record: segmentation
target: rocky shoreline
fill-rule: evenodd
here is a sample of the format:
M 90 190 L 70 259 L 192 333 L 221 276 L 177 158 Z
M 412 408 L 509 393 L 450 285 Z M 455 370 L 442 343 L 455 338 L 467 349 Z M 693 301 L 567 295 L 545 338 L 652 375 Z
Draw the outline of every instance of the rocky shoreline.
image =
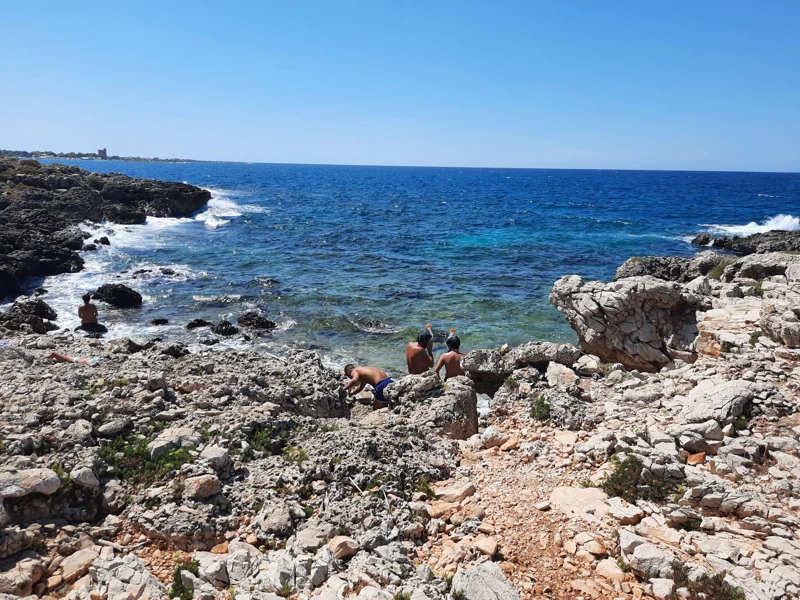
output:
M 81 250 L 92 250 L 99 241 L 86 243 L 89 235 L 77 226 L 85 222 L 106 222 L 126 224 L 143 223 L 148 216 L 188 216 L 203 207 L 211 197 L 210 192 L 187 184 L 133 178 L 120 174 L 97 174 L 75 167 L 56 164 L 44 165 L 34 160 L 0 159 L 0 298 L 22 293 L 21 284 L 33 278 L 78 271 L 83 268 L 83 260 L 77 252 Z
M 368 392 L 351 405 L 342 391 L 342 375 L 324 366 L 315 352 L 293 351 L 281 357 L 235 351 L 191 353 L 168 343 L 89 339 L 56 328 L 38 333 L 27 317 L 51 318 L 43 301 L 18 299 L 16 328 L 0 328 L 0 360 L 5 379 L 0 390 L 0 499 L 0 594 L 88 600 L 162 598 L 260 600 L 357 597 L 366 600 L 602 598 L 796 598 L 800 592 L 800 419 L 797 413 L 800 372 L 800 255 L 772 252 L 738 258 L 703 251 L 692 259 L 652 257 L 627 261 L 611 284 L 566 276 L 555 283 L 550 298 L 576 331 L 580 345 L 533 342 L 513 348 L 475 350 L 462 360 L 468 375 L 443 382 L 432 374 L 404 377 L 385 388 L 394 408 L 371 411 Z M 490 418 L 477 415 L 477 392 L 493 397 Z M 43 357 L 53 351 L 94 362 L 54 363 Z

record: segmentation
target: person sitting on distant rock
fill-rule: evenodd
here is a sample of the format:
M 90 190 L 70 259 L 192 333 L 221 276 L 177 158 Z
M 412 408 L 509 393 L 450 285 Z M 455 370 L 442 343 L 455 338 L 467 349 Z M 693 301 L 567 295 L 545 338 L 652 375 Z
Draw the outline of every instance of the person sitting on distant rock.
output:
M 81 319 L 81 325 L 76 329 L 80 329 L 91 332 L 105 333 L 107 330 L 104 325 L 99 324 L 97 319 L 98 315 L 98 311 L 97 306 L 90 302 L 91 298 L 90 294 L 86 293 L 82 297 L 84 304 L 78 307 L 78 315 Z
M 435 371 L 438 375 L 443 366 L 445 369 L 445 380 L 449 378 L 466 374 L 461 365 L 461 359 L 464 355 L 460 350 L 460 338 L 453 334 L 446 339 L 446 343 L 449 351 L 441 355 L 435 367 Z
M 374 367 L 366 366 L 357 367 L 352 364 L 348 364 L 344 370 L 345 375 L 351 379 L 344 385 L 344 390 L 351 396 L 356 394 L 362 390 L 366 384 L 372 384 L 374 391 L 373 408 L 379 409 L 388 407 L 390 403 L 384 396 L 384 390 L 387 385 L 393 381 L 386 373 L 379 369 Z
M 433 342 L 433 338 L 431 334 L 428 330 L 421 330 L 418 335 L 416 341 L 410 342 L 407 347 L 406 352 L 407 365 L 409 374 L 420 374 L 424 373 L 434 365 L 434 359 L 432 351 Z
M 55 362 L 62 363 L 76 363 L 93 365 L 99 362 L 99 358 L 94 357 L 89 359 L 83 358 L 74 358 L 63 354 L 58 352 L 52 352 L 52 353 L 42 358 L 47 359 L 51 359 Z

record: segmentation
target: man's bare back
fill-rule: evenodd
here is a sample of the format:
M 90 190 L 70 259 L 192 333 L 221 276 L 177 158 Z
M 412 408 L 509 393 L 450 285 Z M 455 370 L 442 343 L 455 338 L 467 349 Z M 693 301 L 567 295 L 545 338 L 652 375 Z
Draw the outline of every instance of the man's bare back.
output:
M 372 385 L 374 389 L 374 395 L 373 408 L 384 408 L 390 404 L 383 393 L 384 388 L 392 381 L 385 372 L 377 368 L 368 366 L 357 367 L 354 365 L 347 365 L 345 368 L 345 373 L 350 379 L 344 386 L 344 390 L 351 396 L 361 391 L 368 384 Z
M 406 349 L 406 353 L 407 365 L 409 374 L 420 374 L 424 373 L 434 365 L 434 359 L 432 351 L 433 341 L 432 337 L 427 331 L 423 330 L 419 334 L 416 341 L 409 343 Z
M 78 314 L 81 319 L 81 325 L 93 324 L 97 324 L 98 311 L 96 306 L 92 303 L 88 303 L 80 306 L 79 305 Z
M 353 369 L 350 376 L 352 380 L 357 380 L 361 385 L 359 391 L 367 384 L 375 386 L 389 376 L 386 373 L 377 368 L 369 366 L 361 366 Z
M 462 375 L 465 375 L 465 372 L 461 366 L 461 359 L 465 355 L 457 351 L 452 351 L 441 355 L 437 363 L 435 370 L 438 375 L 443 366 L 445 369 L 445 379 Z

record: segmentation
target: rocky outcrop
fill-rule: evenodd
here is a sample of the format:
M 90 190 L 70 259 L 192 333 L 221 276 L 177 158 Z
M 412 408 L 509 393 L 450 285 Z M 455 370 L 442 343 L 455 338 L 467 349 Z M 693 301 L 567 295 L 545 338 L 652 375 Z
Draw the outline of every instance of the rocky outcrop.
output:
M 743 278 L 761 280 L 771 276 L 782 275 L 786 276 L 790 281 L 800 279 L 800 255 L 776 252 L 761 254 L 755 254 L 744 257 L 727 266 L 724 270 L 721 277 L 723 281 L 730 282 L 737 278 Z
M 608 284 L 596 281 L 585 282 L 581 277 L 574 275 L 559 279 L 554 285 L 549 300 L 565 317 L 577 334 L 581 348 L 608 362 L 618 362 L 630 369 L 655 371 L 677 358 L 690 362 L 696 358 L 692 346 L 698 332 L 695 313 L 698 299 L 684 292 L 680 285 L 649 276 L 629 278 Z
M 529 342 L 516 347 L 505 353 L 497 349 L 480 349 L 469 352 L 462 360 L 461 365 L 469 377 L 474 381 L 477 392 L 493 395 L 502 384 L 504 380 L 517 370 L 527 367 L 533 367 L 543 372 L 547 369 L 548 363 L 554 362 L 571 368 L 578 360 L 582 354 L 581 350 L 570 344 L 546 342 Z
M 0 297 L 19 293 L 21 279 L 33 276 L 44 276 L 78 271 L 83 268 L 83 261 L 77 252 L 83 249 L 85 234 L 76 227 L 83 221 L 127 223 L 141 223 L 149 216 L 186 216 L 200 209 L 211 197 L 210 192 L 187 184 L 138 179 L 119 174 L 95 174 L 76 167 L 55 164 L 43 165 L 35 161 L 0 158 Z
M 766 301 L 762 306 L 761 312 L 760 325 L 763 331 L 774 341 L 782 344 L 790 348 L 800 348 L 800 303 L 795 304 L 779 301 Z
M 683 406 L 682 416 L 688 423 L 701 423 L 713 420 L 724 426 L 743 413 L 745 407 L 754 399 L 754 385 L 746 381 L 730 381 L 707 379 L 698 384 L 687 396 Z
M 439 434 L 452 439 L 466 439 L 478 432 L 477 397 L 472 383 L 467 377 L 454 377 L 443 383 L 434 373 L 430 372 L 422 375 L 408 375 L 389 384 L 385 389 L 385 395 L 404 417 L 417 427 L 432 427 Z
M 260 330 L 268 330 L 273 329 L 278 326 L 275 322 L 267 318 L 261 311 L 253 310 L 240 315 L 237 319 L 238 324 L 243 327 Z
M 466 600 L 519 600 L 519 594 L 510 584 L 505 575 L 498 565 L 488 561 L 468 570 L 459 568 L 452 580 L 452 589 L 458 591 L 460 596 Z
M 141 306 L 142 302 L 142 295 L 126 285 L 120 284 L 104 284 L 92 294 L 92 298 L 106 303 L 116 308 L 131 308 Z
M 724 260 L 724 255 L 711 251 L 703 251 L 690 258 L 670 256 L 651 256 L 630 258 L 618 268 L 614 277 L 614 281 L 631 277 L 646 276 L 651 276 L 666 280 L 687 283 L 699 277 L 707 275 L 711 269 Z
M 774 231 L 758 233 L 743 237 L 736 236 L 715 238 L 706 234 L 700 234 L 691 243 L 698 246 L 708 246 L 726 250 L 741 255 L 760 254 L 774 252 L 800 251 L 800 231 Z
M 211 328 L 211 330 L 214 334 L 226 337 L 232 336 L 238 333 L 239 329 L 226 320 L 222 320 Z
M 40 335 L 58 328 L 53 322 L 57 317 L 57 313 L 40 298 L 31 296 L 18 298 L 9 310 L 4 313 L 0 313 L 0 325 L 12 330 L 22 330 L 27 328 Z

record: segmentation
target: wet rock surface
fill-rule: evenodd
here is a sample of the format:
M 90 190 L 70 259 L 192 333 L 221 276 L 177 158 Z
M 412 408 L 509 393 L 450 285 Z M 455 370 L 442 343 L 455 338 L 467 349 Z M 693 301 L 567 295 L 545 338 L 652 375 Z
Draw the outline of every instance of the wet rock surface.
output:
M 729 251 L 739 255 L 760 254 L 772 252 L 795 252 L 800 251 L 800 231 L 770 231 L 742 237 L 737 236 L 716 238 L 704 234 L 696 237 L 691 243 L 700 246 L 709 246 Z
M 92 298 L 108 304 L 117 308 L 131 308 L 141 306 L 142 302 L 142 296 L 138 292 L 127 286 L 122 284 L 104 284 L 92 294 Z
M 21 284 L 26 278 L 79 271 L 83 268 L 83 260 L 76 252 L 84 248 L 84 233 L 76 227 L 83 221 L 126 223 L 142 223 L 147 216 L 187 216 L 201 208 L 211 197 L 209 192 L 187 184 L 138 179 L 119 174 L 95 174 L 76 167 L 55 164 L 43 165 L 36 161 L 0 158 L 0 297 L 15 295 L 21 292 Z

